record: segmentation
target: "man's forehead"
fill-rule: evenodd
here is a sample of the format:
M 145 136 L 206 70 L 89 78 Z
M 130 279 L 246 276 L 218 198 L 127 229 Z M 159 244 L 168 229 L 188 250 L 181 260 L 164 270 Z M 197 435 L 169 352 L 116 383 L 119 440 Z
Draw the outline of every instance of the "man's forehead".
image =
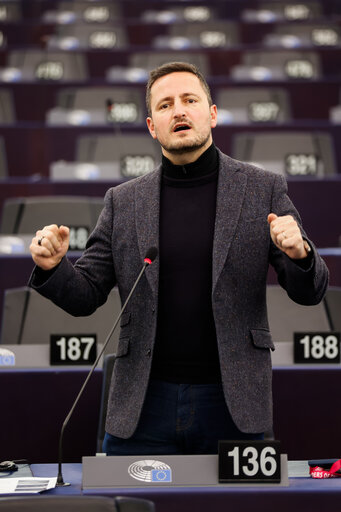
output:
M 171 84 L 169 83 L 180 85 L 185 82 L 189 82 L 200 86 L 200 81 L 198 77 L 192 73 L 184 71 L 180 71 L 178 72 L 173 72 L 163 76 L 159 77 L 153 84 L 151 88 L 153 90 L 161 87 L 166 84 Z
M 154 101 L 159 101 L 161 97 L 170 98 L 176 95 L 183 96 L 193 94 L 206 94 L 199 79 L 196 75 L 188 72 L 174 72 L 163 76 L 157 79 L 152 86 L 150 91 Z

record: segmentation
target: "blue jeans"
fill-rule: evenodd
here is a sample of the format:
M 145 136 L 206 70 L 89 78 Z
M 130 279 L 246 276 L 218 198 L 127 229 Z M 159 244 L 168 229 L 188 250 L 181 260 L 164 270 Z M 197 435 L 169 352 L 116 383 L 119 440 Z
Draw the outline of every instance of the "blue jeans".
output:
M 218 440 L 242 440 L 263 439 L 263 433 L 246 434 L 238 430 L 232 419 L 224 400 L 222 386 L 218 384 L 204 384 L 200 385 L 182 384 L 176 384 L 160 381 L 150 381 L 145 401 L 137 428 L 132 437 L 125 439 L 119 438 L 106 433 L 103 442 L 103 451 L 110 455 L 149 455 L 182 454 L 214 454 L 218 452 Z

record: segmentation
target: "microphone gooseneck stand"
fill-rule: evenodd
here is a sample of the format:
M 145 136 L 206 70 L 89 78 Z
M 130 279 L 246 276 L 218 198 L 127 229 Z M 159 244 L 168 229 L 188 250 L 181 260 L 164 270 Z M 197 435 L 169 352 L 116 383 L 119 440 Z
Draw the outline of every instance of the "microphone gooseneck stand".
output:
M 62 471 L 62 458 L 63 439 L 64 431 L 82 394 L 100 359 L 121 317 L 135 289 L 146 269 L 154 260 L 157 255 L 157 250 L 155 247 L 151 247 L 147 252 L 144 261 L 143 266 L 127 298 L 120 312 L 103 345 L 80 390 L 69 412 L 64 421 L 62 426 L 59 440 L 58 459 L 58 467 L 57 486 L 67 486 L 71 484 L 64 482 Z

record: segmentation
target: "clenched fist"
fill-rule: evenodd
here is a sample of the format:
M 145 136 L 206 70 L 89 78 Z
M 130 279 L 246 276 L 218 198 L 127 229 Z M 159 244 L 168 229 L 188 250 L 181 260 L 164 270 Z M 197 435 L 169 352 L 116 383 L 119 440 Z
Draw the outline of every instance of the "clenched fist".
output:
M 31 254 L 35 264 L 44 270 L 50 270 L 58 265 L 68 250 L 69 244 L 69 228 L 65 226 L 58 226 L 54 224 L 53 225 L 45 226 L 42 230 L 38 230 L 35 237 L 32 240 L 30 247 Z
M 267 220 L 270 226 L 270 235 L 275 245 L 289 257 L 293 259 L 302 259 L 308 256 L 307 244 L 302 237 L 300 229 L 296 221 L 291 215 L 283 216 L 278 216 L 273 213 L 270 213 Z

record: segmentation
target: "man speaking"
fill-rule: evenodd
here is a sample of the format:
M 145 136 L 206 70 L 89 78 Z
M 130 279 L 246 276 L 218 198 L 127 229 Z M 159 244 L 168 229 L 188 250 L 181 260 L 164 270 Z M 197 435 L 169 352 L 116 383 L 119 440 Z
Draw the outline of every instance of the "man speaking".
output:
M 288 197 L 285 179 L 281 176 L 232 159 L 215 147 L 211 132 L 217 122 L 217 108 L 213 103 L 207 82 L 198 69 L 188 63 L 169 63 L 151 71 L 146 94 L 148 112 L 147 125 L 151 136 L 159 141 L 162 151 L 162 164 L 153 172 L 110 189 L 105 196 L 105 205 L 83 255 L 73 266 L 66 256 L 70 232 L 66 226 L 50 225 L 38 231 L 31 244 L 32 257 L 36 265 L 29 284 L 72 315 L 88 315 L 105 302 L 112 287 L 117 284 L 123 304 L 139 272 L 147 249 L 156 246 L 159 255 L 142 278 L 123 315 L 110 393 L 103 450 L 110 455 L 137 455 L 217 453 L 219 439 L 258 439 L 272 427 L 271 351 L 274 347 L 268 325 L 266 305 L 266 284 L 269 263 L 274 267 L 280 284 L 295 302 L 311 306 L 322 300 L 328 284 L 328 269 L 303 230 L 298 213 Z

